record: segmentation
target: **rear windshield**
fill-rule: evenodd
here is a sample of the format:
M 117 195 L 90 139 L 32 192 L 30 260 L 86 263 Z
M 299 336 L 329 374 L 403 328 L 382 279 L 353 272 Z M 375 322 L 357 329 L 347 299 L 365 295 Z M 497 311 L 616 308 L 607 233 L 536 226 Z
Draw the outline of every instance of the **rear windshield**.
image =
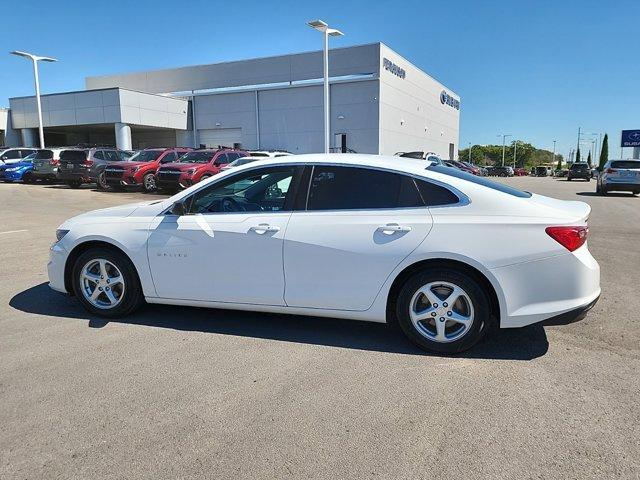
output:
M 586 163 L 574 163 L 573 165 L 572 163 L 571 169 L 581 169 L 588 168 L 588 164 Z
M 36 154 L 35 159 L 49 159 L 53 158 L 53 152 L 50 150 L 39 150 Z
M 66 150 L 61 152 L 60 157 L 61 160 L 72 161 L 83 161 L 87 159 L 87 151 L 77 150 Z
M 627 169 L 640 169 L 640 161 L 632 161 L 628 160 L 626 161 L 614 161 L 610 164 L 612 168 Z
M 208 163 L 212 159 L 216 152 L 208 151 L 192 151 L 194 152 L 189 152 L 180 157 L 177 161 L 181 163 Z
M 483 177 L 481 177 L 453 168 L 437 165 L 430 165 L 427 170 L 439 173 L 444 174 L 476 184 L 514 196 L 522 198 L 528 198 L 532 196 L 532 194 L 500 183 L 489 180 Z

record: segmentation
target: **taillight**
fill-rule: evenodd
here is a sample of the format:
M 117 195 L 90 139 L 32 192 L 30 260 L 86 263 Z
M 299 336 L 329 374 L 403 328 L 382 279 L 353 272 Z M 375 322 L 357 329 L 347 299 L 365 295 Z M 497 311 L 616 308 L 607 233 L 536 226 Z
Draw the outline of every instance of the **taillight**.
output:
M 93 165 L 94 161 L 90 159 L 88 159 L 84 161 L 82 165 L 86 167 L 91 167 Z
M 612 168 L 608 168 L 606 171 L 606 173 L 610 174 L 611 173 L 616 173 L 617 171 L 617 170 Z
M 50 161 L 50 163 L 52 166 L 56 166 L 60 164 L 59 159 L 52 158 Z
M 588 234 L 588 226 L 552 226 L 545 229 L 546 233 L 568 250 L 572 252 L 581 247 L 586 242 Z

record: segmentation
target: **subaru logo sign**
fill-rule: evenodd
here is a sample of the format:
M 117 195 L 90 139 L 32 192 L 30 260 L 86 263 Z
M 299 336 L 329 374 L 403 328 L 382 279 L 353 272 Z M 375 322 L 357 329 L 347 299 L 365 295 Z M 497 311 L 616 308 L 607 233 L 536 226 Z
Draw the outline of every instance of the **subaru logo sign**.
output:
M 623 130 L 621 137 L 621 147 L 640 147 L 640 130 Z
M 402 79 L 406 78 L 406 74 L 405 70 L 400 67 L 386 58 L 383 58 L 383 68 L 386 70 Z
M 459 100 L 456 99 L 443 90 L 440 95 L 440 100 L 443 105 L 445 104 L 450 106 L 455 109 L 458 110 L 460 109 L 460 104 Z

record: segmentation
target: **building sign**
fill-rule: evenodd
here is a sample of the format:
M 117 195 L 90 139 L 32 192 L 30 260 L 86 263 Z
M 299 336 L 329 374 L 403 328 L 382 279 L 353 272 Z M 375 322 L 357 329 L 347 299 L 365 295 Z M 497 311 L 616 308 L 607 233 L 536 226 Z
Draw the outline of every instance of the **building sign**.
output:
M 445 91 L 443 90 L 440 95 L 440 100 L 442 104 L 444 104 L 448 105 L 457 110 L 461 109 L 460 108 L 460 101 L 451 96 Z
M 640 147 L 640 130 L 623 130 L 621 136 L 621 147 Z
M 386 58 L 383 58 L 383 67 L 391 73 L 397 76 L 402 79 L 406 78 L 406 74 L 405 70 L 400 67 Z

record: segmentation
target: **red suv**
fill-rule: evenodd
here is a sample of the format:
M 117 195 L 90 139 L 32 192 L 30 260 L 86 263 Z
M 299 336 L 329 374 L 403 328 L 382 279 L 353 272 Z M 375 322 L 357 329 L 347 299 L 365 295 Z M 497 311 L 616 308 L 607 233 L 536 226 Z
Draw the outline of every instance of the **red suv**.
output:
M 145 192 L 150 192 L 156 190 L 155 179 L 155 175 L 156 171 L 161 165 L 174 162 L 181 156 L 191 150 L 190 148 L 183 147 L 179 148 L 155 148 L 142 150 L 126 161 L 111 163 L 104 168 L 105 180 L 108 185 L 115 189 L 130 186 L 141 186 Z
M 187 153 L 180 157 L 176 162 L 160 166 L 156 173 L 156 185 L 158 189 L 173 190 L 180 188 L 186 188 L 221 171 L 221 167 L 239 158 L 250 155 L 246 151 L 222 148 L 224 149 L 210 149 L 194 150 Z

